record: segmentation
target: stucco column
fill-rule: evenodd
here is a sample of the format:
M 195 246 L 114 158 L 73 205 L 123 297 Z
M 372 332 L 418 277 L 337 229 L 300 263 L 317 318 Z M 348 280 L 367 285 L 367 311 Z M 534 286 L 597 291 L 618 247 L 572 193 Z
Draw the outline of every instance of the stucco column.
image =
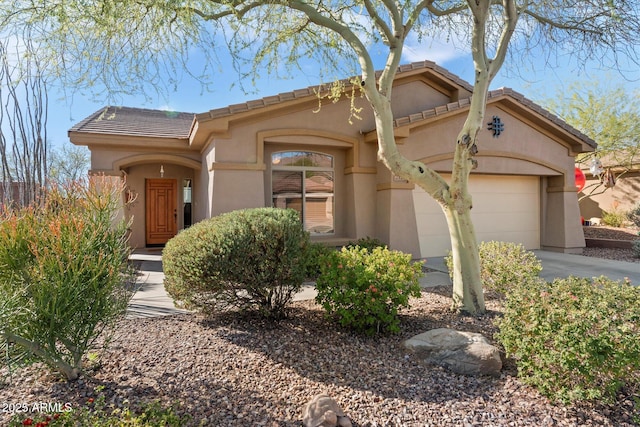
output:
M 412 191 L 415 185 L 402 182 L 393 182 L 385 184 L 378 184 L 376 229 L 377 227 L 377 237 L 389 244 L 390 249 L 399 250 L 403 252 L 412 254 L 413 258 L 421 258 Z
M 543 233 L 541 245 L 542 249 L 560 252 L 580 254 L 585 246 L 584 234 L 582 228 L 577 192 L 575 186 L 570 185 L 566 185 L 564 177 L 554 177 L 548 179 L 548 184 L 546 188 L 546 201 L 545 205 Z
M 376 235 L 376 174 L 368 172 L 366 173 L 353 173 L 345 174 L 345 203 L 344 235 L 351 238 L 353 237 L 358 238 Z

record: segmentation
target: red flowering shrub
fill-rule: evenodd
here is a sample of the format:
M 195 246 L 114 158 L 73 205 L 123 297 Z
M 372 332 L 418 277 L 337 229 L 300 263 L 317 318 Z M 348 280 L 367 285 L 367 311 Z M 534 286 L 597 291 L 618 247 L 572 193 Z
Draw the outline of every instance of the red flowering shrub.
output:
M 82 359 L 101 333 L 124 314 L 130 295 L 127 273 L 129 248 L 127 242 L 127 223 L 114 221 L 121 204 L 122 183 L 96 179 L 85 185 L 75 184 L 68 188 L 50 190 L 42 204 L 19 210 L 3 210 L 0 225 L 0 317 L 0 351 L 10 356 L 0 359 L 0 364 L 25 358 L 44 362 L 70 379 L 76 379 L 82 368 Z

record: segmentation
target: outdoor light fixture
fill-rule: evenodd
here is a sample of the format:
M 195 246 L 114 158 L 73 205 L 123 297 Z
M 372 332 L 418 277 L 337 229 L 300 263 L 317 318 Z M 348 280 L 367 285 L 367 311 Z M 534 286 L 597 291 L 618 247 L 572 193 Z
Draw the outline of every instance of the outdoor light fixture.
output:
M 164 176 L 164 169 L 162 164 L 160 167 L 160 177 L 163 178 Z
M 504 130 L 504 123 L 502 123 L 500 118 L 497 116 L 493 116 L 492 121 L 488 123 L 488 130 L 493 132 L 493 137 L 495 138 L 499 137 Z

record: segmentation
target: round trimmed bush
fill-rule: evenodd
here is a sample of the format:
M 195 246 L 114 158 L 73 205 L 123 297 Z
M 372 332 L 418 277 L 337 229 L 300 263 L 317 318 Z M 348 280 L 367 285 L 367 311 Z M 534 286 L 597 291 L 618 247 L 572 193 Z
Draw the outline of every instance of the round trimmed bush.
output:
M 167 243 L 163 253 L 163 267 L 165 274 L 165 287 L 170 296 L 181 306 L 203 312 L 233 308 L 244 310 L 257 310 L 269 318 L 284 318 L 286 306 L 300 289 L 306 273 L 309 236 L 303 229 L 297 211 L 289 209 L 256 208 L 230 212 L 198 223 L 181 232 Z

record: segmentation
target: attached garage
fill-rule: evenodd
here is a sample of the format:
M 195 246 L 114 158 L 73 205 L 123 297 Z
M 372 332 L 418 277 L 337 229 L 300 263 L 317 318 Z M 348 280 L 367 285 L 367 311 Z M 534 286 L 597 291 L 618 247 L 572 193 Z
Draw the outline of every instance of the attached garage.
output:
M 520 243 L 528 249 L 539 249 L 541 230 L 540 177 L 534 176 L 472 175 L 469 182 L 473 203 L 472 216 L 476 230 L 476 236 L 479 242 L 493 240 Z M 451 243 L 445 217 L 439 205 L 420 188 L 416 187 L 412 193 L 421 257 L 441 256 L 451 249 Z

